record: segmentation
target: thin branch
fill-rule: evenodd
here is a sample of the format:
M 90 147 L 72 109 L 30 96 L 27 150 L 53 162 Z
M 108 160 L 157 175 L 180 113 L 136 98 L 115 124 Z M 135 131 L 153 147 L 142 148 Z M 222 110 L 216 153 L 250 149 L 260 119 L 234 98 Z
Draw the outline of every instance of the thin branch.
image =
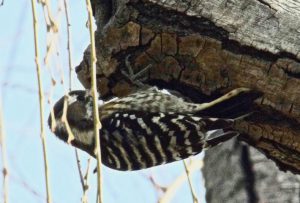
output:
M 41 132 L 40 135 L 42 143 L 43 153 L 44 162 L 45 176 L 46 187 L 47 199 L 47 203 L 50 203 L 51 201 L 50 187 L 49 180 L 48 164 L 46 148 L 47 148 L 45 135 L 44 124 L 44 106 L 43 89 L 42 85 L 39 60 L 38 39 L 38 24 L 37 20 L 35 4 L 35 0 L 31 0 L 32 9 L 33 21 L 34 37 L 35 55 L 35 59 L 37 76 L 38 82 L 39 92 L 39 96 L 40 116 L 40 128 Z
M 185 171 L 184 173 L 177 177 L 177 179 L 169 186 L 168 186 L 166 191 L 163 196 L 159 199 L 159 203 L 166 203 L 171 202 L 172 197 L 176 194 L 176 190 L 182 185 L 187 178 Z M 196 171 L 197 171 L 202 168 L 203 164 L 203 161 L 201 160 L 195 160 L 188 166 L 189 170 L 190 174 L 191 174 Z
M 68 4 L 67 0 L 64 0 L 65 15 L 67 24 L 67 46 L 68 54 L 69 70 L 69 89 L 71 92 L 72 86 L 72 57 L 71 40 L 71 36 L 72 38 L 70 28 L 71 24 L 70 23 L 70 19 L 68 9 Z
M 90 160 L 91 160 L 89 157 L 86 171 L 83 181 L 84 179 L 84 188 L 83 192 L 82 203 L 87 203 L 88 201 L 87 194 L 89 187 L 88 183 L 89 181 L 88 177 L 89 179 L 90 164 Z
M 67 130 L 68 135 L 68 139 L 67 143 L 70 144 L 72 140 L 76 139 L 75 138 L 74 135 L 71 130 L 70 126 L 67 119 L 67 110 L 68 106 L 67 102 L 68 94 L 66 91 L 65 94 L 64 105 L 62 118 L 61 120 L 65 126 Z M 65 13 L 67 21 L 68 26 L 69 24 L 69 19 L 66 6 L 66 1 L 64 1 Z M 68 49 L 69 67 L 71 67 L 72 66 L 71 61 L 71 51 L 72 50 Z M 68 47 L 70 47 L 70 41 L 69 36 L 70 38 L 70 34 L 69 25 L 67 30 L 68 34 Z M 64 82 L 64 78 L 63 71 L 61 73 L 62 82 Z M 71 91 L 72 87 L 71 88 L 72 83 L 69 83 L 69 91 Z M 70 71 L 69 76 L 71 73 L 71 68 L 69 68 Z M 70 77 L 69 80 L 71 80 Z
M 56 121 L 54 113 L 54 108 L 50 108 L 50 110 L 51 122 L 52 120 L 51 125 L 50 127 L 52 132 L 54 132 L 56 125 Z M 52 85 L 49 92 L 48 103 L 50 106 L 53 106 L 52 103 L 53 105 L 52 101 L 53 87 Z
M 98 196 L 97 200 L 101 203 L 102 203 L 102 181 L 101 162 L 102 164 L 101 158 L 100 137 L 99 132 L 101 128 L 101 124 L 99 119 L 98 104 L 97 106 L 98 100 L 96 78 L 96 65 L 97 57 L 96 59 L 95 39 L 93 25 L 93 14 L 90 0 L 86 0 L 86 2 L 88 13 L 88 20 L 90 36 L 91 46 L 91 87 L 93 99 L 93 106 L 94 128 L 95 141 L 96 145 L 95 148 L 95 152 L 97 159 L 97 169 L 98 191 L 97 189 Z
M 6 150 L 5 135 L 4 124 L 2 110 L 3 109 L 2 107 L 1 98 L 0 100 L 0 141 L 1 147 L 2 161 L 3 169 L 2 167 L 3 181 L 3 199 L 4 203 L 7 203 L 8 201 L 8 168 L 6 156 Z
M 75 150 L 76 159 L 77 163 L 77 167 L 79 172 L 80 180 L 83 192 L 82 199 L 81 198 L 82 202 L 83 203 L 87 203 L 88 201 L 87 192 L 89 188 L 88 181 L 89 174 L 90 162 L 90 157 L 88 160 L 86 172 L 84 176 L 83 175 L 82 168 L 80 163 L 79 154 L 78 156 L 78 151 L 76 148 Z
M 81 170 L 81 166 L 79 158 L 78 152 L 75 148 L 75 154 L 77 162 L 75 163 L 77 163 L 77 167 L 79 172 L 80 180 L 82 186 L 83 192 L 84 190 L 84 179 L 83 174 Z
M 70 18 L 68 8 L 68 0 L 64 0 L 64 6 L 65 16 L 67 24 L 67 47 L 68 53 L 69 73 L 69 91 L 73 90 L 72 89 L 72 66 L 73 68 L 72 61 L 72 56 L 71 41 Z M 88 159 L 88 164 L 87 171 L 85 177 L 83 175 L 82 168 L 80 162 L 79 153 L 78 155 L 78 151 L 75 147 L 75 154 L 78 171 L 82 188 L 83 194 L 82 199 L 82 203 L 87 203 L 88 201 L 87 197 L 88 183 L 88 175 L 89 171 L 90 159 Z
M 189 185 L 189 186 L 193 200 L 194 203 L 198 203 L 199 202 L 196 195 L 195 191 L 192 185 L 192 182 L 190 176 L 190 171 L 187 165 L 186 160 L 183 160 L 183 162 L 184 166 L 188 181 Z
M 163 192 L 163 194 L 166 190 L 166 187 L 164 187 L 160 185 L 155 181 L 153 176 L 151 175 L 148 177 L 146 178 L 151 182 L 155 189 L 159 192 Z
M 46 198 L 44 194 L 39 193 L 39 191 L 38 191 L 29 184 L 29 183 L 18 177 L 13 175 L 14 174 L 10 174 L 10 178 L 11 182 L 18 184 L 28 192 L 32 195 L 36 197 L 41 201 L 39 202 L 43 202 L 45 198 Z
M 46 41 L 47 41 L 46 49 L 46 53 L 44 58 L 44 62 L 47 66 L 48 71 L 49 69 L 49 73 L 51 76 L 52 82 L 55 82 L 52 71 L 51 70 L 47 64 L 49 63 L 49 60 L 51 56 L 51 53 L 53 53 L 55 49 L 56 36 L 59 30 L 60 25 L 59 23 L 60 21 L 59 20 L 55 21 L 55 20 L 52 13 L 51 4 L 52 3 L 47 0 L 37 0 L 41 5 L 43 8 L 43 13 L 46 26 L 47 30 L 47 37 Z M 58 9 L 59 13 L 58 15 L 57 13 L 56 15 L 57 19 L 61 19 L 60 18 L 59 16 L 61 12 L 61 9 Z M 58 2 L 61 3 L 61 1 Z
M 54 19 L 52 14 L 50 5 L 48 1 L 49 0 L 37 0 L 39 4 L 40 3 L 43 6 L 44 14 L 45 21 L 47 25 L 47 31 L 51 31 L 49 30 L 52 29 L 54 33 L 55 32 L 58 32 L 58 26 Z
M 90 162 L 90 158 L 88 159 L 88 163 L 85 175 L 83 177 L 82 168 L 80 163 L 79 154 L 78 156 L 78 151 L 79 150 L 75 149 L 75 153 L 77 162 L 77 167 L 79 172 L 80 180 L 83 192 L 82 201 L 82 203 L 86 203 L 88 202 L 87 193 L 89 187 L 88 182 L 89 172 Z
M 64 125 L 65 125 L 68 135 L 67 143 L 70 144 L 71 144 L 71 142 L 75 139 L 74 135 L 71 130 L 70 126 L 67 119 L 67 113 L 68 103 L 68 99 L 69 95 L 66 93 L 64 97 L 64 101 L 63 112 L 61 120 Z

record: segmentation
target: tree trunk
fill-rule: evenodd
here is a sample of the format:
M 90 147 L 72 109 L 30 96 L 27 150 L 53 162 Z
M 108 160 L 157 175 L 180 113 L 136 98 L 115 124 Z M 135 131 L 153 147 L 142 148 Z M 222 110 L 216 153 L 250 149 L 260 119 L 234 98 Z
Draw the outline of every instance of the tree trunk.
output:
M 281 172 L 272 161 L 267 159 L 264 155 L 252 147 L 245 145 L 234 140 L 227 142 L 208 151 L 205 155 L 203 173 L 204 178 L 205 176 L 206 199 L 208 203 L 217 203 L 224 202 L 229 203 L 244 202 L 253 203 L 258 202 L 271 203 L 296 203 L 300 202 L 300 178 L 289 172 Z
M 98 89 L 104 99 L 113 96 L 124 96 L 136 87 L 122 75 L 121 71 L 125 64 L 125 58 L 129 55 L 135 72 L 151 64 L 146 83 L 178 91 L 195 102 L 204 102 L 238 87 L 248 87 L 263 93 L 263 97 L 256 101 L 256 112 L 237 128 L 242 134 L 241 139 L 254 147 L 253 148 L 235 141 L 230 142 L 206 152 L 204 174 L 206 181 L 208 202 L 240 202 L 299 202 L 298 179 L 293 174 L 280 172 L 275 164 L 282 170 L 300 174 L 300 168 L 300 64 L 300 3 L 295 0 L 224 0 L 117 0 L 113 1 L 105 0 L 103 1 L 93 1 L 94 13 L 98 28 L 96 32 Z M 79 79 L 86 88 L 90 88 L 89 69 L 89 49 L 87 49 L 83 61 L 76 69 Z

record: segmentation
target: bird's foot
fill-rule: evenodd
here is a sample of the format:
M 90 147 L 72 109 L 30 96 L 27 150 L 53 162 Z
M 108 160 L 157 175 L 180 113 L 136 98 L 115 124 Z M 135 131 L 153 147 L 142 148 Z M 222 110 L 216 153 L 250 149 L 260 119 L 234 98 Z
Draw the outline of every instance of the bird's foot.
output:
M 129 60 L 130 55 L 127 55 L 125 59 L 125 65 L 127 70 L 121 70 L 122 74 L 135 85 L 137 85 L 139 87 L 144 87 L 146 86 L 143 82 L 147 80 L 148 78 L 147 74 L 149 70 L 152 65 L 151 64 L 147 66 L 140 71 L 136 73 L 134 73 L 132 66 Z

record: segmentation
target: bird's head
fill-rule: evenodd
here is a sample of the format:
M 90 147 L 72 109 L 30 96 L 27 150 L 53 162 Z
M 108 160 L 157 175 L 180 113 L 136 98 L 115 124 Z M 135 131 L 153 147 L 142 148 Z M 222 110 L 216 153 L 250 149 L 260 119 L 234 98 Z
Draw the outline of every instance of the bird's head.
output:
M 84 148 L 84 146 L 90 146 L 93 142 L 93 113 L 92 108 L 93 106 L 92 97 L 89 91 L 78 90 L 72 91 L 58 100 L 53 108 L 53 114 L 50 113 L 48 120 L 48 123 L 50 128 L 56 136 L 66 142 L 68 141 L 69 135 L 66 124 L 68 124 L 73 134 L 75 139 L 71 141 L 71 144 L 75 146 L 80 148 Z M 52 122 L 54 118 L 55 122 Z M 64 110 L 65 112 L 65 118 L 64 115 Z

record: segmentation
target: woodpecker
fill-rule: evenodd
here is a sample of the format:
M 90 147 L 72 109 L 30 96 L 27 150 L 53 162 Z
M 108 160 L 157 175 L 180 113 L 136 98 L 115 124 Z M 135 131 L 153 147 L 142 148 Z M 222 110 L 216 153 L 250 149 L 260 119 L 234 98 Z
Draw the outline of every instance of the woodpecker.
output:
M 253 91 L 246 88 L 238 88 L 211 102 L 199 104 L 188 102 L 176 96 L 167 93 L 156 88 L 149 88 L 145 90 L 140 90 L 122 98 L 116 98 L 105 102 L 98 98 L 98 108 L 100 120 L 102 127 L 99 132 L 100 133 L 101 153 L 103 164 L 113 169 L 125 171 L 138 170 L 143 169 L 184 159 L 188 157 L 199 153 L 204 149 L 210 148 L 231 138 L 240 134 L 233 128 L 235 123 L 239 119 L 225 118 L 216 118 L 205 116 L 201 116 L 201 112 L 205 112 L 223 104 L 246 93 L 247 94 Z M 70 91 L 67 97 L 62 97 L 53 107 L 54 116 L 49 116 L 48 123 L 57 137 L 66 142 L 68 141 L 69 136 L 66 124 L 62 121 L 64 105 L 67 105 L 66 118 L 71 131 L 74 137 L 70 144 L 85 151 L 95 158 L 95 139 L 93 129 L 93 106 L 92 97 L 89 90 Z M 259 96 L 249 97 L 245 100 L 252 102 Z M 55 123 L 51 120 L 55 118 Z

